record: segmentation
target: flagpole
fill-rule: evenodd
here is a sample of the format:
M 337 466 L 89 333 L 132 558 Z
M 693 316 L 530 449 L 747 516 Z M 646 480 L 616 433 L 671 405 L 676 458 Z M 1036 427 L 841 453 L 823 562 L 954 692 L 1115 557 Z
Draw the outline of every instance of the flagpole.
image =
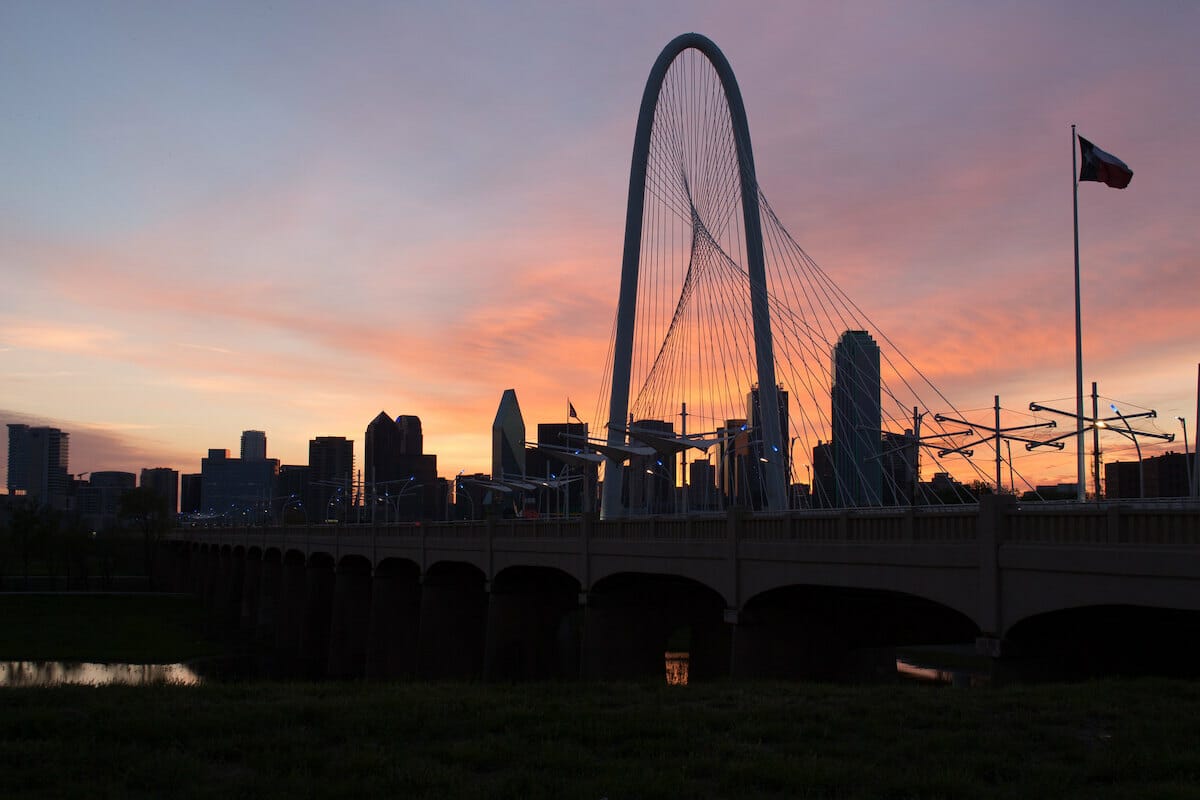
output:
M 1075 312 L 1075 354 L 1077 401 L 1076 413 L 1077 427 L 1077 500 L 1083 502 L 1086 496 L 1085 447 L 1083 382 L 1081 330 L 1080 273 L 1078 218 L 1078 189 L 1076 153 L 1077 148 L 1076 133 L 1076 124 L 1071 124 L 1072 140 L 1072 174 L 1073 196 L 1074 248 L 1074 290 Z

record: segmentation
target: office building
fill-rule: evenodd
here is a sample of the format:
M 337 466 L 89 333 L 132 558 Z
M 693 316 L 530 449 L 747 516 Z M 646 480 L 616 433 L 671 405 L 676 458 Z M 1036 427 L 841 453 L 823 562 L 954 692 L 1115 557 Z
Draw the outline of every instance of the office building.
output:
M 37 504 L 59 509 L 67 509 L 72 491 L 72 483 L 69 471 L 69 433 L 53 427 L 33 427 L 22 424 L 8 424 L 9 443 L 7 488 L 10 495 L 25 495 Z
M 507 476 L 526 476 L 525 425 L 514 388 L 506 389 L 503 393 L 492 427 L 492 476 L 494 480 L 501 480 Z
M 141 472 L 140 485 L 144 488 L 155 492 L 163 498 L 168 513 L 172 515 L 178 512 L 179 472 L 169 468 L 144 468 Z
M 835 502 L 838 507 L 878 506 L 881 502 L 881 446 L 880 355 L 878 346 L 868 332 L 859 330 L 843 332 L 832 353 L 833 379 L 831 396 L 832 416 L 832 437 L 835 471 Z
M 354 441 L 340 436 L 319 436 L 309 441 L 309 495 L 305 502 L 309 522 L 320 522 L 326 520 L 353 521 L 356 515 L 356 505 L 354 495 L 355 480 L 354 457 Z
M 230 458 L 227 449 L 211 449 L 201 463 L 201 504 L 203 513 L 220 515 L 234 522 L 257 523 L 262 521 L 270 511 L 275 476 L 278 470 L 278 461 L 272 459 L 250 460 Z
M 180 475 L 180 513 L 199 513 L 202 508 L 202 474 L 198 473 Z
M 245 430 L 241 436 L 241 447 L 240 456 L 242 461 L 261 461 L 266 459 L 267 445 L 265 432 L 257 430 Z
M 376 521 L 410 521 L 444 517 L 445 490 L 438 481 L 436 455 L 422 453 L 423 441 L 419 416 L 405 415 L 393 418 L 382 410 L 366 428 L 364 455 L 364 475 L 366 495 L 367 518 Z

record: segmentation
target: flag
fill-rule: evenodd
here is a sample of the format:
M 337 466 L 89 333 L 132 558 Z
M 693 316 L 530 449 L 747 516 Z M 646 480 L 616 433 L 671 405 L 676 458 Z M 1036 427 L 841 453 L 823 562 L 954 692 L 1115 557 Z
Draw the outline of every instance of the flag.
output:
M 1134 172 L 1120 159 L 1100 149 L 1079 135 L 1079 143 L 1082 164 L 1080 170 L 1079 181 L 1100 181 L 1113 188 L 1124 189 L 1130 182 Z
M 578 420 L 579 419 L 574 408 L 573 404 L 568 400 L 569 412 L 569 419 L 574 419 Z

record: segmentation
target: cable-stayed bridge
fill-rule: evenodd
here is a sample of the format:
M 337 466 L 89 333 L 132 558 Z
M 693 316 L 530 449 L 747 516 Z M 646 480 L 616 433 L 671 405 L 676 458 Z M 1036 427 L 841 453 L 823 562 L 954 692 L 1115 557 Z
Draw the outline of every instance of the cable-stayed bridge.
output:
M 1196 506 L 1089 504 L 1019 507 L 1011 497 L 986 497 L 976 507 L 922 508 L 918 452 L 956 454 L 971 427 L 957 414 L 946 424 L 931 409 L 953 407 L 804 253 L 779 222 L 758 187 L 740 95 L 727 61 L 710 40 L 690 33 L 672 41 L 656 61 L 644 94 L 634 147 L 620 297 L 608 375 L 612 381 L 593 418 L 609 420 L 607 435 L 584 446 L 607 457 L 602 515 L 545 521 L 491 519 L 458 523 L 179 530 L 160 554 L 158 581 L 202 595 L 220 616 L 243 626 L 309 674 L 521 678 L 661 674 L 667 642 L 685 642 L 693 676 L 830 676 L 887 666 L 894 645 L 978 639 L 999 655 L 1010 643 L 1081 662 L 1086 669 L 1131 654 L 1194 673 L 1200 661 L 1200 513 Z M 634 515 L 653 506 L 662 486 L 673 496 L 678 478 L 686 512 L 697 477 L 721 492 L 725 514 Z M 813 510 L 788 513 L 796 442 L 812 450 Z M 677 476 L 676 457 L 716 449 L 718 463 Z

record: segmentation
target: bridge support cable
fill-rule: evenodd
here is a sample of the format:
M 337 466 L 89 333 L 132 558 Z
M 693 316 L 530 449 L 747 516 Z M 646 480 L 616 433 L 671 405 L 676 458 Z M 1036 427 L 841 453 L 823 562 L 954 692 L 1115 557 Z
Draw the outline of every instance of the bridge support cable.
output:
M 602 516 L 629 514 L 634 485 L 653 466 L 674 492 L 686 491 L 692 471 L 728 505 L 773 511 L 802 506 L 845 507 L 910 505 L 924 498 L 919 480 L 921 444 L 912 449 L 914 411 L 927 419 L 930 438 L 953 433 L 932 415 L 933 409 L 959 411 L 807 254 L 784 227 L 759 187 L 741 94 L 727 60 L 709 39 L 689 33 L 670 42 L 653 65 L 642 97 L 631 165 L 617 318 L 598 413 L 610 453 L 628 445 L 631 425 L 670 437 L 683 431 L 685 406 L 688 432 L 711 432 L 723 443 L 690 464 L 686 454 L 661 465 L 611 455 L 605 464 Z M 963 454 L 944 447 L 926 454 L 939 473 L 966 473 L 977 481 L 988 476 L 972 461 L 955 459 L 953 470 L 940 459 Z M 963 484 L 948 479 L 956 503 L 965 498 Z M 789 492 L 792 483 L 809 484 L 803 495 Z

